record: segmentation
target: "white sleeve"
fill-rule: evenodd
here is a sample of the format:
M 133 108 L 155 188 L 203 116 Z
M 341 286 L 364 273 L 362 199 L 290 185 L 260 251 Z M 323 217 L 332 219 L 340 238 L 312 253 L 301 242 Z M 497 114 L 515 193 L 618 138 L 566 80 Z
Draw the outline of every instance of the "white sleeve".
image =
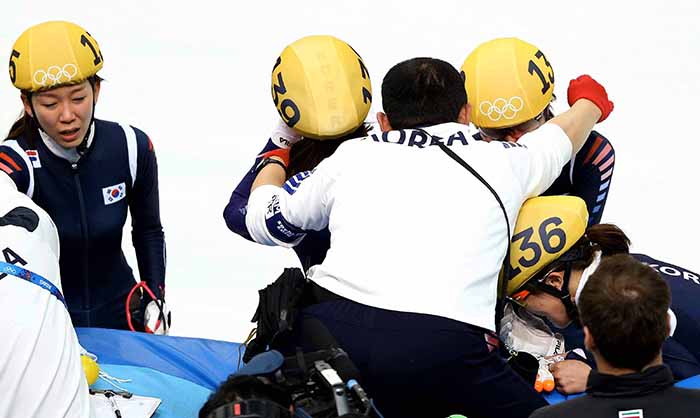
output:
M 535 197 L 545 192 L 560 175 L 566 163 L 571 159 L 573 148 L 570 140 L 562 128 L 552 123 L 547 123 L 536 130 L 526 134 L 518 140 L 518 145 L 524 145 L 524 148 L 512 148 L 513 152 L 508 153 L 511 157 L 511 162 L 515 173 L 520 182 L 526 197 Z M 524 159 L 522 153 L 526 153 L 526 157 Z
M 275 246 L 294 247 L 304 238 L 306 230 L 321 230 L 328 225 L 330 206 L 328 197 L 331 183 L 320 166 L 313 173 L 307 172 L 298 174 L 288 180 L 283 187 L 268 185 L 258 187 L 250 194 L 246 216 L 246 226 L 252 238 L 260 244 Z

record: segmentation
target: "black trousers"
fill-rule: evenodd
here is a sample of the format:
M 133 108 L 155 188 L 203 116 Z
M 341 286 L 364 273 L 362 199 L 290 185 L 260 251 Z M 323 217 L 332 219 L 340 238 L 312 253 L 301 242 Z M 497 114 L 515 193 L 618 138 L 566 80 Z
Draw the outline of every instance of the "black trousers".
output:
M 437 316 L 392 311 L 367 306 L 345 299 L 339 298 L 304 307 L 297 322 L 300 326 L 310 318 L 320 321 L 348 354 L 361 373 L 361 383 L 385 418 L 440 418 L 455 414 L 463 414 L 470 418 L 527 418 L 533 410 L 547 405 L 546 401 L 527 383 L 509 367 L 494 348 L 487 343 L 485 330 L 471 325 Z M 295 327 L 289 342 L 307 351 L 320 349 L 299 327 Z M 284 351 L 293 349 L 289 345 Z

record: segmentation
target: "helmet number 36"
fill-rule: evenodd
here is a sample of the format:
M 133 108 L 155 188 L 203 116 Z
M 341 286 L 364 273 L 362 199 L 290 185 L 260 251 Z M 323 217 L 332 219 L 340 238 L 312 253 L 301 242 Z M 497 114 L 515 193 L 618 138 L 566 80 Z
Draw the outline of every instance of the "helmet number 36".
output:
M 543 95 L 547 93 L 551 86 L 554 82 L 554 77 L 553 70 L 549 62 L 544 55 L 539 49 L 535 54 L 535 59 L 544 61 L 544 63 L 547 68 L 547 75 L 546 77 L 536 62 L 531 59 L 528 64 L 528 71 L 530 75 L 536 75 L 542 83 L 542 87 L 541 92 Z
M 529 227 L 518 233 L 513 236 L 511 242 L 515 243 L 522 240 L 519 248 L 522 252 L 523 256 L 518 259 L 519 267 L 511 267 L 511 278 L 515 276 L 521 272 L 520 266 L 527 268 L 537 265 L 540 261 L 544 250 L 546 253 L 555 254 L 562 250 L 566 244 L 566 232 L 561 228 L 557 228 L 564 222 L 558 217 L 551 217 L 542 221 L 537 230 L 537 236 L 535 236 L 535 232 L 533 227 Z M 527 253 L 532 253 L 529 257 Z

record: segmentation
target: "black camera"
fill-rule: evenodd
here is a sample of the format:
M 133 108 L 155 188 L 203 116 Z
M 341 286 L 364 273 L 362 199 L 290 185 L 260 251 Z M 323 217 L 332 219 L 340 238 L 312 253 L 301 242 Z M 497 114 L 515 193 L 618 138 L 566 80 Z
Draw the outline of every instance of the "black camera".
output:
M 337 347 L 308 353 L 299 353 L 295 356 L 285 358 L 278 352 L 273 350 L 265 352 L 254 357 L 239 371 L 228 378 L 209 399 L 200 411 L 199 418 L 323 418 L 380 417 L 371 400 L 357 381 L 359 374 L 345 352 Z

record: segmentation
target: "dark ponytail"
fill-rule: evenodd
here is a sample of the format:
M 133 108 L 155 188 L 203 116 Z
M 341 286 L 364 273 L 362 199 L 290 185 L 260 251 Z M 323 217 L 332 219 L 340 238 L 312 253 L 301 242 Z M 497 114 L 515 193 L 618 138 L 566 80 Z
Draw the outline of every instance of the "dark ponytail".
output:
M 596 251 L 600 251 L 603 257 L 618 254 L 625 254 L 629 253 L 630 240 L 620 228 L 612 224 L 599 224 L 588 227 L 584 236 L 580 238 L 573 248 L 577 248 L 581 255 L 571 263 L 572 268 L 576 270 L 582 270 L 586 268 L 593 262 L 594 256 Z
M 368 136 L 369 126 L 363 123 L 357 130 L 338 139 L 321 141 L 308 138 L 305 138 L 292 146 L 290 152 L 290 163 L 287 172 L 290 176 L 305 171 L 309 171 L 313 169 L 323 160 L 333 154 L 339 145 L 345 141 L 352 138 L 360 138 Z
M 23 136 L 30 140 L 34 137 L 34 133 L 38 131 L 38 127 L 35 122 L 33 118 L 28 115 L 25 111 L 13 124 L 7 136 L 7 139 L 16 139 Z
M 603 256 L 607 256 L 617 254 L 625 254 L 629 253 L 630 240 L 622 230 L 613 224 L 600 224 L 592 226 L 587 229 L 586 235 L 592 244 L 594 251 L 601 251 Z

